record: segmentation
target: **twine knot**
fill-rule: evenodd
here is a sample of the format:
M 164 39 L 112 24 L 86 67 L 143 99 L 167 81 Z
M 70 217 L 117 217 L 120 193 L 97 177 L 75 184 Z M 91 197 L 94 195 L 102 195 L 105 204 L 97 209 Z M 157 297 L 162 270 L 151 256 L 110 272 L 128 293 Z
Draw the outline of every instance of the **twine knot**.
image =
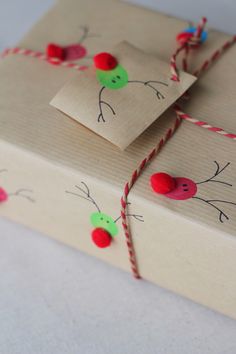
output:
M 190 49 L 198 49 L 201 45 L 207 38 L 207 33 L 205 30 L 205 26 L 207 21 L 206 17 L 203 17 L 199 24 L 198 24 L 196 28 L 194 27 L 189 27 L 179 34 L 178 34 L 176 38 L 179 45 L 172 57 L 171 60 L 170 64 L 171 68 L 171 80 L 176 81 L 180 81 L 176 62 L 177 58 L 177 57 L 182 51 L 184 52 L 183 63 L 183 70 L 187 72 L 187 58 Z
M 189 33 L 192 34 L 188 39 L 187 38 L 186 45 L 194 49 L 196 49 L 205 41 L 207 36 L 207 32 L 203 30 L 205 30 L 206 23 L 207 21 L 206 17 L 203 17 L 201 21 L 194 32 L 195 33 L 191 33 L 193 28 L 190 28 L 190 29 Z

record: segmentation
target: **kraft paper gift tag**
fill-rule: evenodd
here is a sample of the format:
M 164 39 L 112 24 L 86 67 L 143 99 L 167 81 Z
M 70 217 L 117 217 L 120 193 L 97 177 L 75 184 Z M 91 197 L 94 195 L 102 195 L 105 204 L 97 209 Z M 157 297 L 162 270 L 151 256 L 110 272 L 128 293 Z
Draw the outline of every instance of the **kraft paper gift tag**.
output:
M 118 61 L 117 67 L 109 71 L 97 70 L 93 66 L 86 71 L 81 73 L 74 79 L 65 85 L 53 99 L 50 104 L 58 109 L 119 147 L 119 148 L 124 149 L 133 141 L 185 92 L 194 82 L 197 79 L 193 76 L 184 72 L 180 72 L 180 81 L 176 82 L 170 79 L 170 65 L 138 49 L 127 42 L 121 42 L 110 52 Z

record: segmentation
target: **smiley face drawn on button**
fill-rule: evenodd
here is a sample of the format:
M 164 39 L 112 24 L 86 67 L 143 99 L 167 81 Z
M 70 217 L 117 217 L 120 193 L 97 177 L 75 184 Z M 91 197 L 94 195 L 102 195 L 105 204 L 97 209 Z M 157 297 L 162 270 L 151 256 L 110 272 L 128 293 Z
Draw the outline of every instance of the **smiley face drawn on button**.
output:
M 163 82 L 158 80 L 149 80 L 145 81 L 137 79 L 133 80 L 129 80 L 129 76 L 127 71 L 122 65 L 118 64 L 118 60 L 111 54 L 106 52 L 102 52 L 94 55 L 94 63 L 96 70 L 96 77 L 98 81 L 102 86 L 99 92 L 98 97 L 98 104 L 99 112 L 97 118 L 97 122 L 106 122 L 103 111 L 104 106 L 109 109 L 111 114 L 115 117 L 116 113 L 115 110 L 110 103 L 105 100 L 102 96 L 105 89 L 118 90 L 124 87 L 129 84 L 134 85 L 141 85 L 151 91 L 155 94 L 158 100 L 166 99 L 165 97 L 159 90 L 157 86 L 162 85 L 168 88 L 168 83 Z
M 64 53 L 65 57 L 64 60 L 69 61 L 78 60 L 83 58 L 87 55 L 87 51 L 85 47 L 83 45 L 79 44 L 74 44 L 64 47 Z
M 95 200 L 91 195 L 89 188 L 85 182 L 81 181 L 81 185 L 75 185 L 75 191 L 65 191 L 66 193 L 80 198 L 89 202 L 96 208 L 96 212 L 92 213 L 90 216 L 90 223 L 96 228 L 92 232 L 92 240 L 95 245 L 101 248 L 108 247 L 110 243 L 107 233 L 112 238 L 118 234 L 119 230 L 117 224 L 117 223 L 121 218 L 121 214 L 115 219 L 108 215 L 102 212 L 100 208 Z M 126 216 L 132 218 L 141 222 L 144 222 L 142 215 L 127 213 Z M 105 230 L 107 232 L 101 232 L 101 230 Z M 100 239 L 105 236 L 105 240 Z
M 161 189 L 156 186 L 153 182 L 153 176 L 157 175 L 161 175 L 166 174 L 161 172 L 155 174 L 151 176 L 151 185 L 154 192 L 161 194 L 170 199 L 177 200 L 188 200 L 192 198 L 197 201 L 201 202 L 205 204 L 205 206 L 209 206 L 217 212 L 218 212 L 218 220 L 222 223 L 229 220 L 230 218 L 227 213 L 223 210 L 223 206 L 236 206 L 236 202 L 229 200 L 225 200 L 219 197 L 217 198 L 211 197 L 205 198 L 197 194 L 200 190 L 199 186 L 212 183 L 220 185 L 221 187 L 225 186 L 227 188 L 234 187 L 230 182 L 226 182 L 218 177 L 230 166 L 230 162 L 228 162 L 222 166 L 216 161 L 214 161 L 216 168 L 215 172 L 209 177 L 199 182 L 196 182 L 191 179 L 184 177 L 171 177 L 175 180 L 175 185 L 173 189 L 168 193 L 164 193 L 160 192 Z M 163 178 L 158 182 L 163 184 L 165 182 Z M 154 182 L 157 183 L 157 178 Z M 163 186 L 160 184 L 161 188 Z
M 49 43 L 46 49 L 47 56 L 49 62 L 55 65 L 59 62 L 64 61 L 75 61 L 83 59 L 90 60 L 92 56 L 88 55 L 88 50 L 84 42 L 88 39 L 91 38 L 99 37 L 99 35 L 98 34 L 90 33 L 89 27 L 85 25 L 86 26 L 80 26 L 81 32 L 82 32 L 79 40 L 78 43 L 73 43 L 65 46 L 61 46 L 60 44 L 53 43 Z
M 103 70 L 96 70 L 96 74 L 97 78 L 101 85 L 102 85 L 107 88 L 116 90 L 122 88 L 128 84 L 128 74 L 126 70 L 120 65 L 118 65 L 112 70 L 107 71 Z
M 118 228 L 115 222 L 115 220 L 113 220 L 113 218 L 108 215 L 104 213 L 98 212 L 94 213 L 92 213 L 90 219 L 93 226 L 98 228 L 102 228 L 106 230 L 111 236 L 116 236 L 118 233 Z
M 165 194 L 165 196 L 171 199 L 180 200 L 186 200 L 192 198 L 197 192 L 197 187 L 196 183 L 192 180 L 184 177 L 176 177 L 175 180 L 176 185 L 174 190 L 170 192 Z

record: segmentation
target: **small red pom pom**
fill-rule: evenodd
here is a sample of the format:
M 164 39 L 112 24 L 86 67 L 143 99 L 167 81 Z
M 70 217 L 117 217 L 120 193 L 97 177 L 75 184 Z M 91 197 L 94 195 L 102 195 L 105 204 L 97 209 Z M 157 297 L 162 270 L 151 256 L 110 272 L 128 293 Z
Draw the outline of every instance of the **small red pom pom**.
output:
M 103 52 L 94 56 L 93 61 L 94 59 L 94 64 L 97 69 L 108 71 L 114 69 L 117 65 L 118 63 L 115 57 L 110 54 L 110 53 Z
M 6 191 L 2 188 L 0 186 L 0 203 L 6 201 L 8 199 L 8 195 Z
M 183 44 L 187 42 L 193 35 L 193 33 L 187 32 L 183 32 L 179 33 L 176 37 L 177 42 L 179 42 L 181 44 Z
M 93 242 L 94 242 L 97 247 L 101 248 L 105 248 L 110 246 L 112 239 L 111 235 L 105 230 L 102 228 L 97 228 L 93 230 L 91 234 Z
M 156 193 L 165 194 L 170 192 L 175 189 L 175 185 L 176 186 L 174 178 L 166 173 L 160 172 L 161 173 L 156 173 L 151 176 L 150 181 L 152 188 Z
M 63 48 L 56 44 L 50 43 L 49 43 L 46 49 L 46 53 L 48 58 L 56 58 L 60 60 L 63 60 L 65 55 L 64 48 Z

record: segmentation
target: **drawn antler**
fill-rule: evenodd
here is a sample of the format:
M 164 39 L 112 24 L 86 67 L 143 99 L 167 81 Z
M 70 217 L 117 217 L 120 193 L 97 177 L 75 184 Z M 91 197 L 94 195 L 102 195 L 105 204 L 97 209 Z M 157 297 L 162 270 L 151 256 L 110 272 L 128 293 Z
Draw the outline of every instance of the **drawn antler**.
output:
M 227 204 L 234 205 L 236 206 L 236 203 L 229 201 L 220 200 L 214 199 L 216 200 L 212 199 L 206 200 L 202 198 L 194 196 L 194 197 L 191 198 L 197 199 L 206 203 L 211 206 L 219 212 L 219 219 L 222 224 L 224 222 L 223 218 L 224 216 L 226 220 L 229 220 L 229 218 L 227 214 L 225 212 L 215 205 L 212 203 L 223 203 Z
M 150 84 L 160 84 L 165 86 L 169 86 L 167 85 L 169 84 L 159 81 L 150 80 L 148 81 L 132 80 L 127 82 L 132 83 L 140 83 L 150 88 L 155 92 L 158 99 L 163 99 L 166 97 L 163 94 L 152 85 Z
M 125 213 L 126 216 L 135 218 L 137 220 L 141 222 L 144 222 L 143 216 L 142 215 L 134 214 L 127 213 L 126 215 Z M 120 220 L 121 216 L 121 215 L 113 221 L 115 222 L 115 223 Z M 130 201 L 128 204 L 127 202 L 127 205 L 131 205 Z
M 99 207 L 93 198 L 91 197 L 89 189 L 86 183 L 82 181 L 81 180 L 81 184 L 84 186 L 84 190 L 83 188 L 78 186 L 79 185 L 75 185 L 75 188 L 79 190 L 83 195 L 79 194 L 75 192 L 67 191 L 65 191 L 66 193 L 71 194 L 86 200 L 90 202 L 95 206 L 98 211 L 98 212 L 102 212 L 101 211 Z
M 86 26 L 80 26 L 80 28 L 81 28 L 83 32 L 81 37 L 79 41 L 80 45 L 83 42 L 88 38 L 100 37 L 99 36 L 99 35 L 91 33 L 89 35 L 89 27 L 85 25 Z
M 131 214 L 127 213 L 126 216 L 135 218 L 137 220 L 141 222 L 144 222 L 143 216 L 141 215 L 135 214 Z M 118 218 L 114 220 L 115 224 L 121 217 L 120 215 Z
M 192 198 L 202 201 L 215 209 L 219 212 L 219 219 L 222 224 L 224 222 L 223 218 L 226 218 L 224 219 L 229 220 L 229 218 L 227 214 L 220 208 L 216 205 L 214 204 L 216 203 L 220 203 L 234 205 L 236 206 L 236 203 L 229 201 L 222 200 L 216 199 L 205 199 L 195 196 Z M 222 181 L 215 179 L 218 176 L 230 165 L 230 162 L 226 163 L 221 169 L 219 163 L 216 161 L 214 161 L 214 162 L 216 166 L 216 170 L 212 177 L 206 179 L 206 180 L 196 183 L 197 184 L 201 184 L 209 182 L 219 183 L 222 184 L 232 187 L 232 184 Z
M 116 114 L 114 110 L 110 104 L 109 104 L 103 100 L 102 99 L 102 93 L 105 88 L 105 86 L 104 86 L 100 89 L 99 96 L 99 112 L 100 112 L 98 116 L 98 122 L 100 122 L 102 120 L 104 123 L 105 121 L 103 113 L 102 105 L 105 105 L 110 108 L 110 109 L 114 116 Z
M 219 163 L 216 161 L 214 161 L 214 162 L 216 166 L 216 171 L 213 176 L 203 181 L 196 183 L 197 184 L 201 184 L 209 182 L 221 183 L 222 184 L 227 185 L 231 187 L 232 187 L 232 184 L 222 181 L 216 180 L 215 177 L 216 177 L 222 173 L 230 164 L 230 162 L 226 163 L 222 168 L 220 168 Z
M 22 188 L 17 190 L 14 193 L 10 193 L 7 195 L 12 196 L 16 196 L 24 198 L 31 202 L 35 202 L 35 199 L 34 199 L 30 196 L 23 194 L 26 192 L 33 193 L 33 191 L 29 189 Z
M 21 188 L 15 191 L 16 192 L 8 193 L 8 196 L 16 196 L 24 198 L 30 201 L 31 202 L 35 202 L 35 199 L 34 199 L 30 196 L 23 194 L 26 192 L 33 193 L 33 191 L 29 189 L 23 188 Z M 2 169 L 1 168 L 0 173 L 9 171 L 6 169 Z
M 152 84 L 156 83 L 159 84 L 166 86 L 168 86 L 168 84 L 160 81 L 148 80 L 150 81 L 131 80 L 132 81 L 128 81 L 128 83 L 137 83 L 142 84 L 150 88 L 155 92 L 158 99 L 164 99 L 165 97 L 160 91 L 155 88 Z M 105 120 L 103 112 L 102 105 L 106 105 L 111 111 L 114 116 L 116 114 L 112 106 L 108 103 L 102 99 L 102 94 L 105 88 L 105 86 L 104 86 L 100 89 L 99 94 L 99 109 L 98 122 L 102 121 L 105 122 Z

